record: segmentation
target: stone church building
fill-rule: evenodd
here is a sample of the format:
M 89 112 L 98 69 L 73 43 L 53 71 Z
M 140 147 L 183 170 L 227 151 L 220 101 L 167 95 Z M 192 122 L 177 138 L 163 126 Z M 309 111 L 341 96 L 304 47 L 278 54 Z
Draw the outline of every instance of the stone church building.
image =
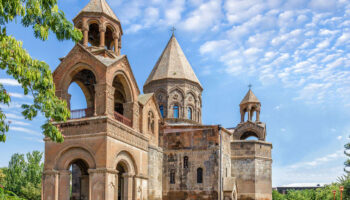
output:
M 65 141 L 61 144 L 45 139 L 45 158 L 42 199 L 47 200 L 191 200 L 222 200 L 271 200 L 272 187 L 271 182 L 271 154 L 272 144 L 265 141 L 266 137 L 266 125 L 259 120 L 261 104 L 250 89 L 240 104 L 241 122 L 234 128 L 226 129 L 218 125 L 202 125 L 202 96 L 203 88 L 174 35 L 173 34 L 148 78 L 141 93 L 126 55 L 121 54 L 123 29 L 120 22 L 105 0 L 91 0 L 88 4 L 73 20 L 75 27 L 83 31 L 83 40 L 75 45 L 71 51 L 65 56 L 53 74 L 57 97 L 65 100 L 70 108 L 71 95 L 67 91 L 72 82 L 77 83 L 84 93 L 87 109 L 71 110 L 71 118 L 65 122 L 54 122 L 64 135 Z M 250 140 L 252 136 L 256 140 Z

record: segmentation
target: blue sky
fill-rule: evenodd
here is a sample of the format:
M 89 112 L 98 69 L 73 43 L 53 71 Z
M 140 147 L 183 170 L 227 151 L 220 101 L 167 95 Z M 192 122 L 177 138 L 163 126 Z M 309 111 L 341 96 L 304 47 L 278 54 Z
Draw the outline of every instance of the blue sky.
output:
M 235 127 L 239 121 L 239 103 L 247 91 L 249 83 L 253 84 L 253 91 L 262 103 L 261 120 L 267 123 L 267 140 L 273 143 L 273 186 L 297 183 L 330 183 L 343 173 L 343 145 L 349 141 L 350 127 L 350 0 L 267 0 L 148 0 L 107 0 L 121 21 L 124 32 L 122 40 L 122 53 L 127 54 L 141 91 L 145 81 L 169 39 L 171 34 L 170 30 L 172 26 L 176 26 L 176 36 L 188 59 L 192 65 L 204 88 L 203 97 L 203 124 L 221 124 L 225 127 Z M 45 150 L 40 131 L 41 117 L 31 122 L 25 121 L 20 115 L 20 104 L 33 100 L 23 95 L 20 87 L 3 72 L 0 72 L 0 80 L 12 94 L 12 103 L 9 109 L 2 106 L 12 123 L 7 142 L 0 145 L 0 166 L 6 166 L 12 154 L 17 152 L 24 153 L 34 150 Z M 58 42 L 53 35 L 45 42 L 34 39 L 32 31 L 14 23 L 8 26 L 8 32 L 18 39 L 23 41 L 23 45 L 33 57 L 47 62 L 53 71 L 59 63 L 58 58 L 66 55 L 74 45 L 71 41 Z M 58 5 L 66 14 L 70 20 L 87 4 L 88 0 L 61 0 Z M 83 98 L 78 88 L 74 85 L 70 88 L 73 108 L 84 108 Z

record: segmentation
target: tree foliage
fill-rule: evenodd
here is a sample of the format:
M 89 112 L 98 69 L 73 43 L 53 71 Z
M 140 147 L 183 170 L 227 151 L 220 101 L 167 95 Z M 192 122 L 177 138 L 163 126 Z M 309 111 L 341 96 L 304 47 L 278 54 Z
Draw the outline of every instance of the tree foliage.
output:
M 31 153 L 27 153 L 26 157 L 22 154 L 15 154 L 12 156 L 7 169 L 4 170 L 5 178 L 5 189 L 12 192 L 20 197 L 27 199 L 34 200 L 41 200 L 41 180 L 43 169 L 42 156 L 44 155 L 38 151 L 34 151 Z
M 47 120 L 42 127 L 44 135 L 50 138 L 54 141 L 59 142 L 63 142 L 63 137 L 58 128 L 52 124 L 52 120 L 59 121 L 64 121 L 69 117 L 69 113 L 66 103 L 55 96 L 55 88 L 49 66 L 44 62 L 31 58 L 25 49 L 23 49 L 22 43 L 6 33 L 6 24 L 19 20 L 24 27 L 30 27 L 33 29 L 35 38 L 46 41 L 51 31 L 59 40 L 71 39 L 76 42 L 82 39 L 82 33 L 71 24 L 65 17 L 64 13 L 58 9 L 57 0 L 0 0 L 0 69 L 5 70 L 7 74 L 11 76 L 21 84 L 25 95 L 29 94 L 33 96 L 33 104 L 22 104 L 22 113 L 26 119 L 32 120 L 40 111 Z M 9 129 L 9 125 L 6 121 L 6 115 L 0 108 L 0 141 L 4 142 L 6 139 L 6 133 Z M 10 105 L 11 99 L 9 95 L 1 83 L 0 85 L 0 104 Z
M 340 193 L 339 189 L 340 185 L 346 186 L 345 187 L 343 194 L 343 200 L 350 200 L 349 189 L 345 189 L 350 187 L 350 178 L 349 180 L 347 176 L 345 182 L 340 182 L 327 185 L 322 188 L 319 188 L 315 190 L 310 189 L 308 190 L 289 190 L 286 195 L 281 194 L 274 190 L 272 194 L 273 200 L 333 200 L 334 196 L 333 197 L 333 192 L 335 189 L 336 193 L 336 200 L 340 200 Z

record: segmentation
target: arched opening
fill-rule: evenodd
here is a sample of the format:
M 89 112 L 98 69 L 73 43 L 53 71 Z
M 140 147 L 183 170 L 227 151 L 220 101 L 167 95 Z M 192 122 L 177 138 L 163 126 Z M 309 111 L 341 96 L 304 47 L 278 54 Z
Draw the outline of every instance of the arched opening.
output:
M 192 108 L 190 107 L 188 107 L 187 113 L 188 117 L 187 115 L 188 119 L 192 120 Z
M 114 44 L 113 34 L 113 30 L 108 26 L 107 25 L 105 36 L 105 48 L 109 50 L 113 50 Z
M 118 176 L 118 188 L 117 186 L 118 192 L 118 200 L 121 200 L 125 199 L 125 195 L 126 195 L 125 191 L 126 187 L 125 189 L 125 183 L 124 174 L 127 173 L 127 168 L 121 163 L 120 162 L 117 166 Z
M 73 82 L 69 87 L 68 89 L 68 93 L 70 94 L 74 94 L 75 95 L 71 95 L 70 104 L 70 110 L 78 110 L 87 108 L 87 104 L 86 100 L 84 101 L 85 97 L 84 93 L 77 83 Z
M 85 200 L 89 199 L 89 183 L 88 166 L 83 160 L 77 159 L 79 160 L 76 160 L 71 163 L 69 168 L 71 176 L 70 177 L 70 200 Z
M 173 168 L 170 172 L 170 184 L 175 184 L 175 171 Z
M 183 167 L 186 169 L 188 168 L 188 160 L 189 160 L 188 156 L 185 156 L 184 159 Z
M 71 81 L 70 88 L 69 86 L 68 91 L 70 95 L 68 102 L 69 102 L 69 107 L 71 111 L 71 119 L 75 119 L 93 116 L 95 107 L 95 88 L 96 80 L 95 76 L 92 71 L 84 69 L 74 75 Z M 82 98 L 85 98 L 85 102 L 81 101 Z
M 114 113 L 115 119 L 129 126 L 132 126 L 132 123 L 130 119 L 132 118 L 132 112 L 126 112 L 128 105 L 127 103 L 132 101 L 131 96 L 131 92 L 128 87 L 127 85 L 128 85 L 124 77 L 120 74 L 114 78 L 113 83 L 114 84 L 112 84 L 115 90 L 114 95 Z M 132 108 L 128 109 L 131 110 L 131 109 Z
M 173 107 L 173 117 L 175 118 L 179 118 L 179 107 L 176 103 Z
M 97 23 L 93 23 L 89 25 L 88 40 L 89 46 L 94 46 L 98 47 L 100 44 L 100 34 L 99 25 Z
M 160 106 L 159 107 L 162 118 L 164 118 L 164 106 L 162 105 Z
M 197 183 L 203 183 L 203 169 L 202 168 L 198 168 L 197 171 Z
M 243 133 L 241 137 L 240 136 L 240 140 L 259 140 L 259 136 L 254 132 L 250 131 L 246 131 L 248 132 Z
M 154 115 L 152 111 L 149 111 L 148 116 L 148 131 L 152 133 L 153 135 L 154 133 L 154 122 L 155 124 L 154 119 Z

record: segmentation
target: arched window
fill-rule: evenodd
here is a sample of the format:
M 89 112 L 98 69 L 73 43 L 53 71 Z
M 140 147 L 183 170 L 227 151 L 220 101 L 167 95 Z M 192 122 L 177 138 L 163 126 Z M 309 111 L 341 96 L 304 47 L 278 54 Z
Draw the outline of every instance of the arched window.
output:
M 187 155 L 186 157 L 185 155 L 184 159 L 183 163 L 184 162 L 183 166 L 184 168 L 188 168 L 188 159 L 189 159 Z
M 154 115 L 152 111 L 149 111 L 148 116 L 148 131 L 150 131 L 153 135 L 154 131 Z
M 203 183 L 203 169 L 202 168 L 198 168 L 197 171 L 197 183 Z
M 162 104 L 159 108 L 160 110 L 161 115 L 164 119 L 164 106 Z
M 188 119 L 192 120 L 192 108 L 190 107 L 188 107 L 188 112 L 187 110 L 188 118 Z
M 70 166 L 69 170 L 71 174 L 70 177 L 70 188 L 71 190 L 70 195 L 70 199 L 84 199 L 88 198 L 89 194 L 89 181 L 88 168 L 86 163 L 82 160 L 75 160 Z
M 179 118 L 179 106 L 178 105 L 174 105 L 173 108 L 173 117 L 175 118 Z
M 175 184 L 175 170 L 171 170 L 170 175 L 170 184 Z

